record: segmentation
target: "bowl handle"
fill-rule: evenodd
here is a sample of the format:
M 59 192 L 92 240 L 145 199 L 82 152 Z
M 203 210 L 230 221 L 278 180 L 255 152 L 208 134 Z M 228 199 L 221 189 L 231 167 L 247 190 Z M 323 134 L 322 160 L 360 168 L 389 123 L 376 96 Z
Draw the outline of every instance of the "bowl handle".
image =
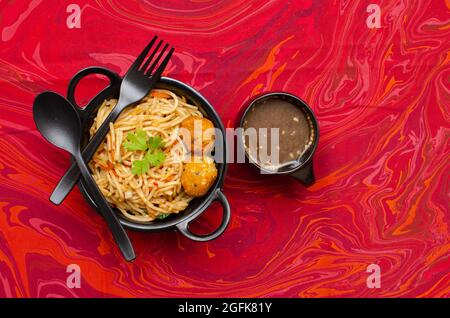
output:
M 315 183 L 315 179 L 313 167 L 313 163 L 312 158 L 310 162 L 309 162 L 303 167 L 293 173 L 292 176 L 293 177 L 301 182 L 306 187 L 310 186 Z
M 192 233 L 189 229 L 189 223 L 193 220 L 188 220 L 184 222 L 177 225 L 176 226 L 181 233 L 188 238 L 194 241 L 204 242 L 212 240 L 216 238 L 222 234 L 225 230 L 229 223 L 231 211 L 230 210 L 230 206 L 225 196 L 220 189 L 216 189 L 216 195 L 213 201 L 218 201 L 221 203 L 223 210 L 223 214 L 222 221 L 219 227 L 211 233 L 206 235 L 199 235 Z
M 102 93 L 108 89 L 113 86 L 119 86 L 122 80 L 120 76 L 116 73 L 106 68 L 94 66 L 95 67 L 88 67 L 77 72 L 72 78 L 69 83 L 67 93 L 67 98 L 73 105 L 77 106 L 76 108 L 83 119 L 91 114 L 86 113 L 94 109 L 91 107 L 82 107 L 77 104 L 75 100 L 75 91 L 78 84 L 83 78 L 89 75 L 95 74 L 99 74 L 104 75 L 110 80 L 110 84 L 94 97 L 89 101 L 87 105 L 96 104 L 103 102 L 104 97 Z

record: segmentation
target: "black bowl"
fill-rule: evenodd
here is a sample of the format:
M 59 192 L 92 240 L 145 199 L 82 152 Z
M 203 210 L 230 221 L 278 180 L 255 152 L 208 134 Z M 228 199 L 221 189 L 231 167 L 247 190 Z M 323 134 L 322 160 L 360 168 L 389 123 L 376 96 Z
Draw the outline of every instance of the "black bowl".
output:
M 147 222 L 139 222 L 128 219 L 119 211 L 116 211 L 121 223 L 128 229 L 151 232 L 152 231 L 172 230 L 177 229 L 188 238 L 197 241 L 208 241 L 216 238 L 222 234 L 228 225 L 230 218 L 230 207 L 228 202 L 222 191 L 223 184 L 227 168 L 225 160 L 216 164 L 218 175 L 214 183 L 209 190 L 204 196 L 193 199 L 187 208 L 178 214 L 174 214 L 164 219 Z M 67 95 L 69 100 L 75 105 L 77 105 L 74 97 L 77 84 L 83 77 L 94 74 L 101 74 L 107 76 L 110 80 L 110 85 L 93 98 L 86 107 L 80 109 L 80 115 L 84 131 L 82 141 L 82 148 L 86 145 L 89 139 L 89 129 L 99 107 L 105 98 L 117 98 L 119 93 L 121 78 L 116 74 L 107 69 L 98 67 L 91 67 L 81 71 L 74 76 L 69 84 L 69 87 Z M 162 88 L 170 90 L 181 96 L 185 96 L 190 102 L 199 107 L 203 114 L 211 120 L 216 128 L 220 130 L 225 137 L 225 130 L 219 116 L 209 102 L 197 91 L 191 87 L 177 80 L 165 77 L 162 77 L 155 88 Z M 221 224 L 216 230 L 209 234 L 205 235 L 196 235 L 189 230 L 189 223 L 198 217 L 210 206 L 213 201 L 218 201 L 222 204 L 223 210 L 223 215 Z M 84 181 L 81 178 L 78 184 L 80 190 L 84 197 L 90 205 L 97 209 L 97 206 L 86 189 Z M 216 138 L 215 149 L 221 152 L 224 158 L 226 158 L 226 149 L 225 138 Z
M 313 168 L 313 156 L 317 148 L 319 139 L 319 125 L 316 117 L 314 113 L 307 103 L 300 98 L 292 94 L 284 92 L 266 92 L 256 96 L 249 101 L 241 108 L 237 117 L 237 127 L 242 128 L 239 131 L 237 141 L 238 146 L 245 155 L 246 159 L 253 167 L 259 170 L 261 174 L 268 175 L 289 175 L 297 179 L 305 186 L 309 186 L 315 183 L 315 178 Z M 249 157 L 246 150 L 245 152 L 242 131 L 246 117 L 253 107 L 258 107 L 259 103 L 263 103 L 271 99 L 277 99 L 285 101 L 289 103 L 294 107 L 300 108 L 304 114 L 308 116 L 311 122 L 313 132 L 315 137 L 312 145 L 294 164 L 286 166 L 276 171 L 268 170 L 263 167 Z

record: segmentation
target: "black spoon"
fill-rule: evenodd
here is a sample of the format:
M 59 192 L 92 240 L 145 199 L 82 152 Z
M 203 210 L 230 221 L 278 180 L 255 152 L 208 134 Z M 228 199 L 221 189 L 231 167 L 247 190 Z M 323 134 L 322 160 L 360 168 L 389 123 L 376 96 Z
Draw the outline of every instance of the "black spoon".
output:
M 105 199 L 91 175 L 86 164 L 83 159 L 80 149 L 80 143 L 82 132 L 81 124 L 79 116 L 73 105 L 65 98 L 53 92 L 44 92 L 37 96 L 34 102 L 33 109 L 34 120 L 39 131 L 46 140 L 57 147 L 65 150 L 71 154 L 75 160 L 87 185 L 89 192 L 93 197 L 105 219 L 120 249 L 126 260 L 131 261 L 136 257 L 133 248 L 129 239 L 117 216 Z

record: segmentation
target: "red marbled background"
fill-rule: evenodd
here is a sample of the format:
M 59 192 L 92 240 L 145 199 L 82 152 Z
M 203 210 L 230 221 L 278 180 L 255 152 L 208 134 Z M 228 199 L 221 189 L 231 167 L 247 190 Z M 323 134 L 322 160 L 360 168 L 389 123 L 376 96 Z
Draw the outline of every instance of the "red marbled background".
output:
M 15 1 L 0 1 L 0 296 L 13 297 L 164 296 L 185 297 L 351 297 L 446 297 L 450 296 L 449 221 L 449 79 L 450 1 L 442 0 L 236 1 L 181 0 Z M 231 126 L 241 105 L 253 95 L 270 90 L 285 90 L 304 98 L 317 114 L 321 129 L 321 139 L 315 158 L 316 184 L 307 189 L 288 177 L 261 177 L 243 165 L 230 165 L 224 191 L 233 207 L 230 227 L 219 239 L 206 243 L 193 242 L 174 232 L 156 234 L 130 233 L 138 258 L 132 263 L 124 263 L 104 222 L 85 202 L 77 188 L 59 208 L 47 201 L 49 194 L 68 165 L 68 155 L 46 143 L 35 129 L 31 109 L 35 95 L 47 89 L 64 94 L 69 80 L 79 69 L 94 65 L 105 66 L 122 75 L 153 34 L 159 35 L 177 48 L 166 74 L 197 88 L 216 108 L 226 126 Z M 78 263 L 82 274 L 81 289 L 66 288 L 66 266 Z M 381 7 L 381 29 L 369 29 L 366 24 L 367 6 L 373 2 Z M 368 289 L 366 268 L 371 262 L 381 266 L 381 289 Z M 207 231 L 218 224 L 219 206 L 213 206 L 197 225 L 197 231 Z M 85 101 L 106 83 L 102 78 L 85 79 L 79 99 Z M 72 2 L 82 9 L 80 28 L 68 29 L 66 8 Z

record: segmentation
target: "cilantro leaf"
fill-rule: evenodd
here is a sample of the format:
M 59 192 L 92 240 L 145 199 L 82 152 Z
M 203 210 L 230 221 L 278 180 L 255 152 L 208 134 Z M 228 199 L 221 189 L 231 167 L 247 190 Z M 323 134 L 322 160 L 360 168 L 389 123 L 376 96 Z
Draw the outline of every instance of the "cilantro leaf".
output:
M 132 173 L 136 175 L 140 175 L 144 174 L 149 170 L 150 166 L 154 167 L 158 167 L 159 166 L 165 161 L 166 157 L 166 156 L 162 151 L 158 150 L 153 152 L 148 151 L 145 156 L 142 160 L 134 160 L 132 163 Z
M 140 175 L 144 174 L 148 171 L 150 167 L 157 167 L 161 165 L 165 160 L 166 156 L 161 150 L 165 145 L 160 136 L 152 137 L 147 138 L 146 132 L 141 129 L 127 135 L 127 141 L 124 142 L 123 145 L 127 150 L 134 151 L 147 151 L 143 159 L 141 160 L 136 160 L 132 162 L 132 173 L 136 175 Z
M 164 153 L 162 151 L 158 150 L 153 152 L 148 151 L 144 158 L 148 163 L 151 166 L 157 167 L 159 166 L 165 161 L 166 157 Z
M 145 131 L 143 130 L 137 130 L 133 133 L 128 133 L 127 138 L 128 141 L 124 142 L 123 145 L 127 150 L 134 151 L 140 150 L 144 151 L 147 150 L 147 142 L 146 138 L 147 136 Z
M 171 214 L 162 213 L 158 215 L 157 218 L 160 219 L 164 219 L 170 215 Z
M 149 139 L 147 141 L 148 148 L 151 150 L 155 150 L 159 148 L 163 148 L 164 146 L 164 142 L 163 142 L 161 137 L 159 136 L 155 136 L 157 137 L 149 137 Z
M 148 161 L 144 159 L 145 160 L 134 160 L 132 163 L 132 173 L 136 175 L 136 174 L 139 175 L 146 173 L 149 169 L 149 165 Z

